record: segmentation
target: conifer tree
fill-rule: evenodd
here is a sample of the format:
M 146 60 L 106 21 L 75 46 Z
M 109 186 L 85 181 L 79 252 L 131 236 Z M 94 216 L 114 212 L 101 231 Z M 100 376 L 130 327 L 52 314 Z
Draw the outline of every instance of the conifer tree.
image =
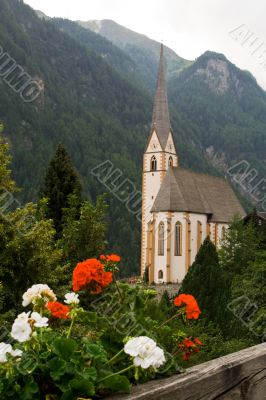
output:
M 63 210 L 69 206 L 69 196 L 74 194 L 78 200 L 77 206 L 80 205 L 81 199 L 81 184 L 77 172 L 72 164 L 69 156 L 63 145 L 60 144 L 57 149 L 54 157 L 50 162 L 47 170 L 41 195 L 48 199 L 47 212 L 47 217 L 53 219 L 55 228 L 57 233 L 57 236 L 60 237 L 62 229 L 62 224 Z
M 11 161 L 11 157 L 9 153 L 9 148 L 8 144 L 4 142 L 4 140 L 1 136 L 2 131 L 4 130 L 4 126 L 0 122 L 0 193 L 4 191 L 8 191 L 11 192 L 15 191 L 15 183 L 12 179 L 11 176 L 11 172 L 9 168 L 9 166 Z
M 191 294 L 196 298 L 204 316 L 204 314 L 221 327 L 224 325 L 225 321 L 224 322 L 226 311 L 226 303 L 228 295 L 228 286 L 226 274 L 220 266 L 216 248 L 208 236 L 201 247 L 197 255 L 195 260 L 184 279 L 181 287 L 180 292 L 184 293 Z

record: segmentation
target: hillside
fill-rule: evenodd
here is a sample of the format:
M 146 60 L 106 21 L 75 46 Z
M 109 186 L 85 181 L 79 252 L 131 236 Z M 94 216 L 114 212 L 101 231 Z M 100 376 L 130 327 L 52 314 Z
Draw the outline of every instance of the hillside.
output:
M 5 135 L 11 146 L 13 157 L 13 166 L 14 176 L 22 190 L 20 197 L 22 201 L 36 200 L 48 161 L 53 155 L 57 145 L 61 142 L 65 145 L 82 178 L 86 195 L 94 199 L 97 194 L 107 190 L 92 176 L 91 169 L 105 160 L 111 160 L 117 168 L 121 169 L 128 178 L 140 186 L 140 175 L 141 155 L 147 135 L 152 107 L 150 97 L 127 82 L 96 53 L 82 46 L 67 35 L 59 31 L 52 23 L 38 18 L 31 8 L 16 0 L 0 0 L 0 42 L 2 47 L 32 76 L 42 82 L 45 91 L 34 103 L 24 103 L 18 94 L 13 92 L 2 80 L 0 87 L 0 118 L 5 126 Z M 133 268 L 137 269 L 138 251 L 139 246 L 137 221 L 128 212 L 113 196 L 109 196 L 111 221 L 110 240 L 114 250 L 122 253 L 127 269 Z M 132 235 L 138 236 L 129 248 L 126 243 L 132 241 Z
M 124 51 L 135 63 L 140 69 L 145 78 L 146 86 L 148 90 L 154 90 L 155 86 L 158 62 L 158 55 L 160 51 L 160 44 L 144 35 L 135 32 L 111 20 L 102 20 L 100 21 L 76 21 L 84 28 L 89 29 L 97 33 L 106 38 Z M 164 51 L 167 67 L 166 73 L 169 78 L 176 75 L 185 67 L 191 64 L 191 61 L 186 60 L 176 54 L 174 51 L 167 47 L 166 46 Z
M 224 173 L 238 162 L 243 160 L 250 165 L 249 169 L 251 173 L 247 178 L 242 187 L 238 184 L 238 188 L 244 194 L 266 176 L 266 93 L 257 84 L 254 78 L 250 73 L 241 70 L 227 60 L 224 55 L 211 52 L 207 52 L 196 60 L 194 64 L 182 71 L 178 77 L 170 80 L 169 85 L 169 95 L 171 104 L 183 117 L 194 132 L 191 137 L 196 146 L 200 146 L 214 166 Z M 254 176 L 255 171 L 251 172 L 252 169 L 256 170 L 257 176 Z M 248 190 L 244 190 L 244 186 L 248 186 Z M 258 197 L 263 198 L 263 192 Z
M 22 190 L 20 194 L 20 201 L 36 200 L 47 164 L 59 143 L 64 143 L 82 179 L 85 195 L 93 199 L 102 192 L 110 191 L 91 174 L 91 169 L 109 159 L 122 173 L 122 179 L 130 179 L 140 190 L 142 155 L 149 131 L 152 112 L 152 97 L 136 83 L 132 77 L 138 75 L 139 66 L 123 51 L 99 35 L 81 28 L 71 21 L 59 20 L 52 21 L 38 18 L 33 10 L 18 0 L 0 0 L 0 44 L 34 79 L 43 84 L 44 90 L 34 103 L 24 103 L 18 94 L 13 92 L 3 80 L 0 85 L 0 120 L 5 126 L 5 136 L 12 147 L 14 176 Z M 251 75 L 238 69 L 222 56 L 214 53 L 206 53 L 176 76 L 169 77 L 169 91 L 171 119 L 181 166 L 197 171 L 221 174 L 236 160 L 246 159 L 265 176 L 265 155 L 266 109 L 265 94 Z M 109 234 L 110 250 L 121 253 L 124 263 L 123 270 L 125 274 L 138 272 L 139 262 L 140 226 L 137 220 L 113 194 L 108 193 L 110 230 Z M 158 63 L 158 52 L 154 69 Z
M 68 33 L 72 38 L 76 40 L 81 44 L 96 52 L 107 63 L 123 77 L 135 85 L 144 88 L 146 87 L 146 81 L 141 69 L 125 52 L 108 40 L 88 29 L 86 29 L 74 22 L 66 19 L 54 18 L 50 19 L 50 20 L 60 31 Z

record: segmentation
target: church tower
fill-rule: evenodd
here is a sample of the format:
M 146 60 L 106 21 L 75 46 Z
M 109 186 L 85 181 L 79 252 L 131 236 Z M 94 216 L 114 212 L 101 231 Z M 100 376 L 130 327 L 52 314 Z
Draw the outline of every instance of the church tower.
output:
M 150 211 L 152 207 L 161 185 L 164 177 L 169 166 L 178 166 L 178 158 L 173 139 L 172 130 L 170 122 L 168 104 L 167 91 L 167 87 L 165 79 L 164 68 L 163 45 L 161 45 L 160 57 L 156 91 L 154 102 L 151 130 L 143 158 L 142 198 L 142 224 L 141 247 L 141 275 L 143 275 L 147 266 L 149 268 L 151 260 L 149 260 L 147 249 L 152 246 L 152 236 L 148 233 L 152 231 L 151 226 L 154 222 Z

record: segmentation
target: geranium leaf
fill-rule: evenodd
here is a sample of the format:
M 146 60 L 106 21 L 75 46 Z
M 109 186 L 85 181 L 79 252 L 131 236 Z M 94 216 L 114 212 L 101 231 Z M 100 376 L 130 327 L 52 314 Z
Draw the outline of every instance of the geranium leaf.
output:
M 52 346 L 54 353 L 66 360 L 69 360 L 73 354 L 77 346 L 76 342 L 74 340 L 66 338 L 58 338 L 53 342 Z
M 106 379 L 102 382 L 101 386 L 103 385 L 104 387 L 117 392 L 117 391 L 127 393 L 131 392 L 130 391 L 130 383 L 128 379 L 124 376 L 118 375 L 114 376 L 112 376 Z

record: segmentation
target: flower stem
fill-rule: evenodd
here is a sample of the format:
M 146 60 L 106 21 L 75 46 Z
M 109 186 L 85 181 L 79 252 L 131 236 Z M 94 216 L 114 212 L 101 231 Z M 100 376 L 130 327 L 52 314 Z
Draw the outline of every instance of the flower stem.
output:
M 71 321 L 71 323 L 67 334 L 67 338 L 69 338 L 73 327 L 74 321 L 74 316 Z
M 113 279 L 115 284 L 120 297 L 123 302 L 123 297 L 118 285 L 117 282 L 115 275 L 115 273 L 113 273 Z
M 98 382 L 101 382 L 111 377 L 118 375 L 127 371 L 135 367 L 136 366 L 132 365 L 122 370 L 107 376 L 99 380 Z
M 157 329 L 161 328 L 163 326 L 174 319 L 180 315 L 180 312 L 178 312 L 178 313 L 168 319 L 162 323 L 161 323 Z
M 112 363 L 122 352 L 123 354 L 124 348 L 123 348 L 109 360 L 103 365 L 106 365 Z

